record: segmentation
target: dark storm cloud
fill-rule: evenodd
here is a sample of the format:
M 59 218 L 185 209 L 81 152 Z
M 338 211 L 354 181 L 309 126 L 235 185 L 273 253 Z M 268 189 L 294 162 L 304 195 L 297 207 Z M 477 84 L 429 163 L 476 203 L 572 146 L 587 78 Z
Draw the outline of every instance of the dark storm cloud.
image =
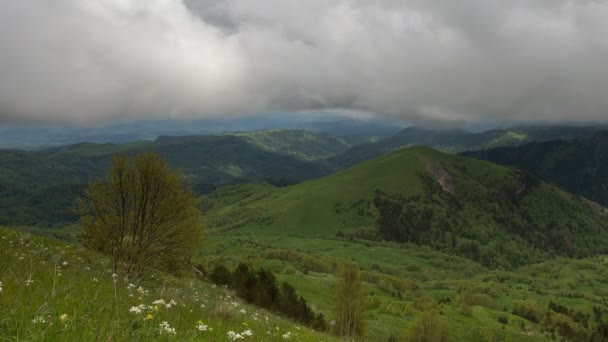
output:
M 356 0 L 97 0 L 23 0 L 0 2 L 0 116 L 4 119 L 63 121 L 86 123 L 128 117 L 189 117 L 275 111 L 304 111 L 315 109 L 335 109 L 428 122 L 486 120 L 600 120 L 606 117 L 608 106 L 608 38 L 608 3 L 603 1 L 529 0 L 465 0 L 461 1 L 395 0 L 376 1 Z

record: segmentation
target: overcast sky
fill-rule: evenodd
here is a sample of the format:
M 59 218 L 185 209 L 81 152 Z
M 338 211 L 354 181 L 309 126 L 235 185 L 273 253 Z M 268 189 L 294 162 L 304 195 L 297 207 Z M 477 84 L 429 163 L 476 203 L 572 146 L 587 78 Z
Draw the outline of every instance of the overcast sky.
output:
M 247 0 L 0 0 L 0 121 L 107 122 L 118 118 L 197 117 L 280 111 L 300 111 L 304 113 L 320 109 L 342 109 L 358 113 L 371 113 L 380 117 L 399 117 L 412 121 L 543 120 L 601 120 L 608 117 L 608 1 L 579 0 Z

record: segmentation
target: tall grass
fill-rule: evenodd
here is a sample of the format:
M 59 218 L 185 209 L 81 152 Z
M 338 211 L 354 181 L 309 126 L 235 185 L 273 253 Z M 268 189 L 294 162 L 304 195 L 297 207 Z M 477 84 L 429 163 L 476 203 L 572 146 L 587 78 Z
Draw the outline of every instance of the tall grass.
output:
M 133 284 L 126 283 L 121 277 L 112 273 L 110 264 L 105 257 L 87 251 L 78 246 L 59 243 L 30 235 L 0 228 L 0 341 L 92 341 L 96 340 L 119 341 L 178 340 L 230 341 L 234 340 L 277 341 L 291 340 L 302 341 L 333 341 L 331 336 L 314 332 L 262 310 L 244 304 L 224 288 L 219 288 L 195 279 L 178 279 L 162 274 L 153 275 L 152 279 Z

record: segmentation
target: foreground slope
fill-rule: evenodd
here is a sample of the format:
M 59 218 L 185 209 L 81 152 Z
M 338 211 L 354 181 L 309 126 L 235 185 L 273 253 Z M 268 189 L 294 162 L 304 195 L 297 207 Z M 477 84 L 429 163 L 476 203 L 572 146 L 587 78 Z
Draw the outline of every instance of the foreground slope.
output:
M 371 161 L 323 178 L 280 189 L 261 186 L 249 190 L 238 187 L 222 189 L 207 198 L 208 219 L 212 229 L 223 231 L 234 229 L 259 234 L 283 234 L 307 237 L 330 237 L 341 236 L 401 242 L 411 242 L 464 256 L 492 267 L 511 267 L 540 260 L 555 254 L 582 256 L 605 252 L 607 247 L 598 241 L 608 237 L 608 224 L 598 211 L 580 199 L 519 171 L 505 168 L 492 163 L 445 154 L 426 147 L 414 147 L 396 151 Z M 232 198 L 233 201 L 214 202 L 214 198 Z
M 58 243 L 0 227 L 0 340 L 71 341 L 140 341 L 165 340 L 188 341 L 232 341 L 238 339 L 246 341 L 282 341 L 289 339 L 300 341 L 334 341 L 331 336 L 314 332 L 270 313 L 244 304 L 229 292 L 193 278 L 176 278 L 163 274 L 157 274 L 149 281 L 131 284 L 112 274 L 108 258 L 88 252 L 79 246 Z

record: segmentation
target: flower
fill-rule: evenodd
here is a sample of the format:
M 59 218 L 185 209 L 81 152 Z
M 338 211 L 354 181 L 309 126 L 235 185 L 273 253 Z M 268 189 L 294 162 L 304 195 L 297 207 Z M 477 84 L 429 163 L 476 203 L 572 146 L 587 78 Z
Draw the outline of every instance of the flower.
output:
M 175 328 L 171 328 L 168 322 L 164 321 L 163 322 L 159 324 L 161 334 L 165 333 L 166 334 L 170 334 L 175 335 L 176 333 Z
M 69 263 L 67 261 L 63 261 L 62 265 L 65 267 L 66 265 L 67 267 Z
M 31 279 L 31 277 L 25 281 L 25 285 L 28 286 L 29 286 L 35 282 Z
M 134 306 L 132 306 L 129 310 L 130 313 L 140 314 L 142 312 L 141 308 Z
M 246 310 L 245 309 L 241 309 L 240 312 L 240 313 L 245 314 L 246 314 Z
M 249 329 L 244 331 L 243 330 L 242 335 L 247 336 L 252 336 L 253 334 L 253 332 Z
M 2 282 L 0 282 L 0 294 L 2 291 Z
M 154 317 L 152 314 L 148 314 L 144 319 L 144 321 L 152 320 Z
M 227 334 L 230 339 L 234 340 L 243 339 L 244 337 L 240 334 L 233 331 L 229 331 Z
M 39 323 L 43 324 L 47 322 L 45 321 L 44 317 L 40 316 L 36 316 L 33 320 L 32 318 L 32 323 L 37 324 L 35 323 Z
M 283 339 L 289 339 L 291 336 L 291 332 L 288 332 L 282 335 Z
M 157 305 L 164 305 L 166 304 L 164 300 L 162 299 L 158 299 L 160 300 L 154 300 L 156 301 L 152 302 L 152 304 Z
M 65 314 L 60 315 L 59 318 L 59 319 L 61 323 L 65 323 L 68 319 L 68 315 L 64 313 Z
M 202 321 L 198 321 L 197 329 L 202 332 L 207 331 L 208 329 L 208 325 L 205 325 Z
M 92 280 L 94 282 L 98 282 L 98 279 L 95 277 L 93 277 Z

